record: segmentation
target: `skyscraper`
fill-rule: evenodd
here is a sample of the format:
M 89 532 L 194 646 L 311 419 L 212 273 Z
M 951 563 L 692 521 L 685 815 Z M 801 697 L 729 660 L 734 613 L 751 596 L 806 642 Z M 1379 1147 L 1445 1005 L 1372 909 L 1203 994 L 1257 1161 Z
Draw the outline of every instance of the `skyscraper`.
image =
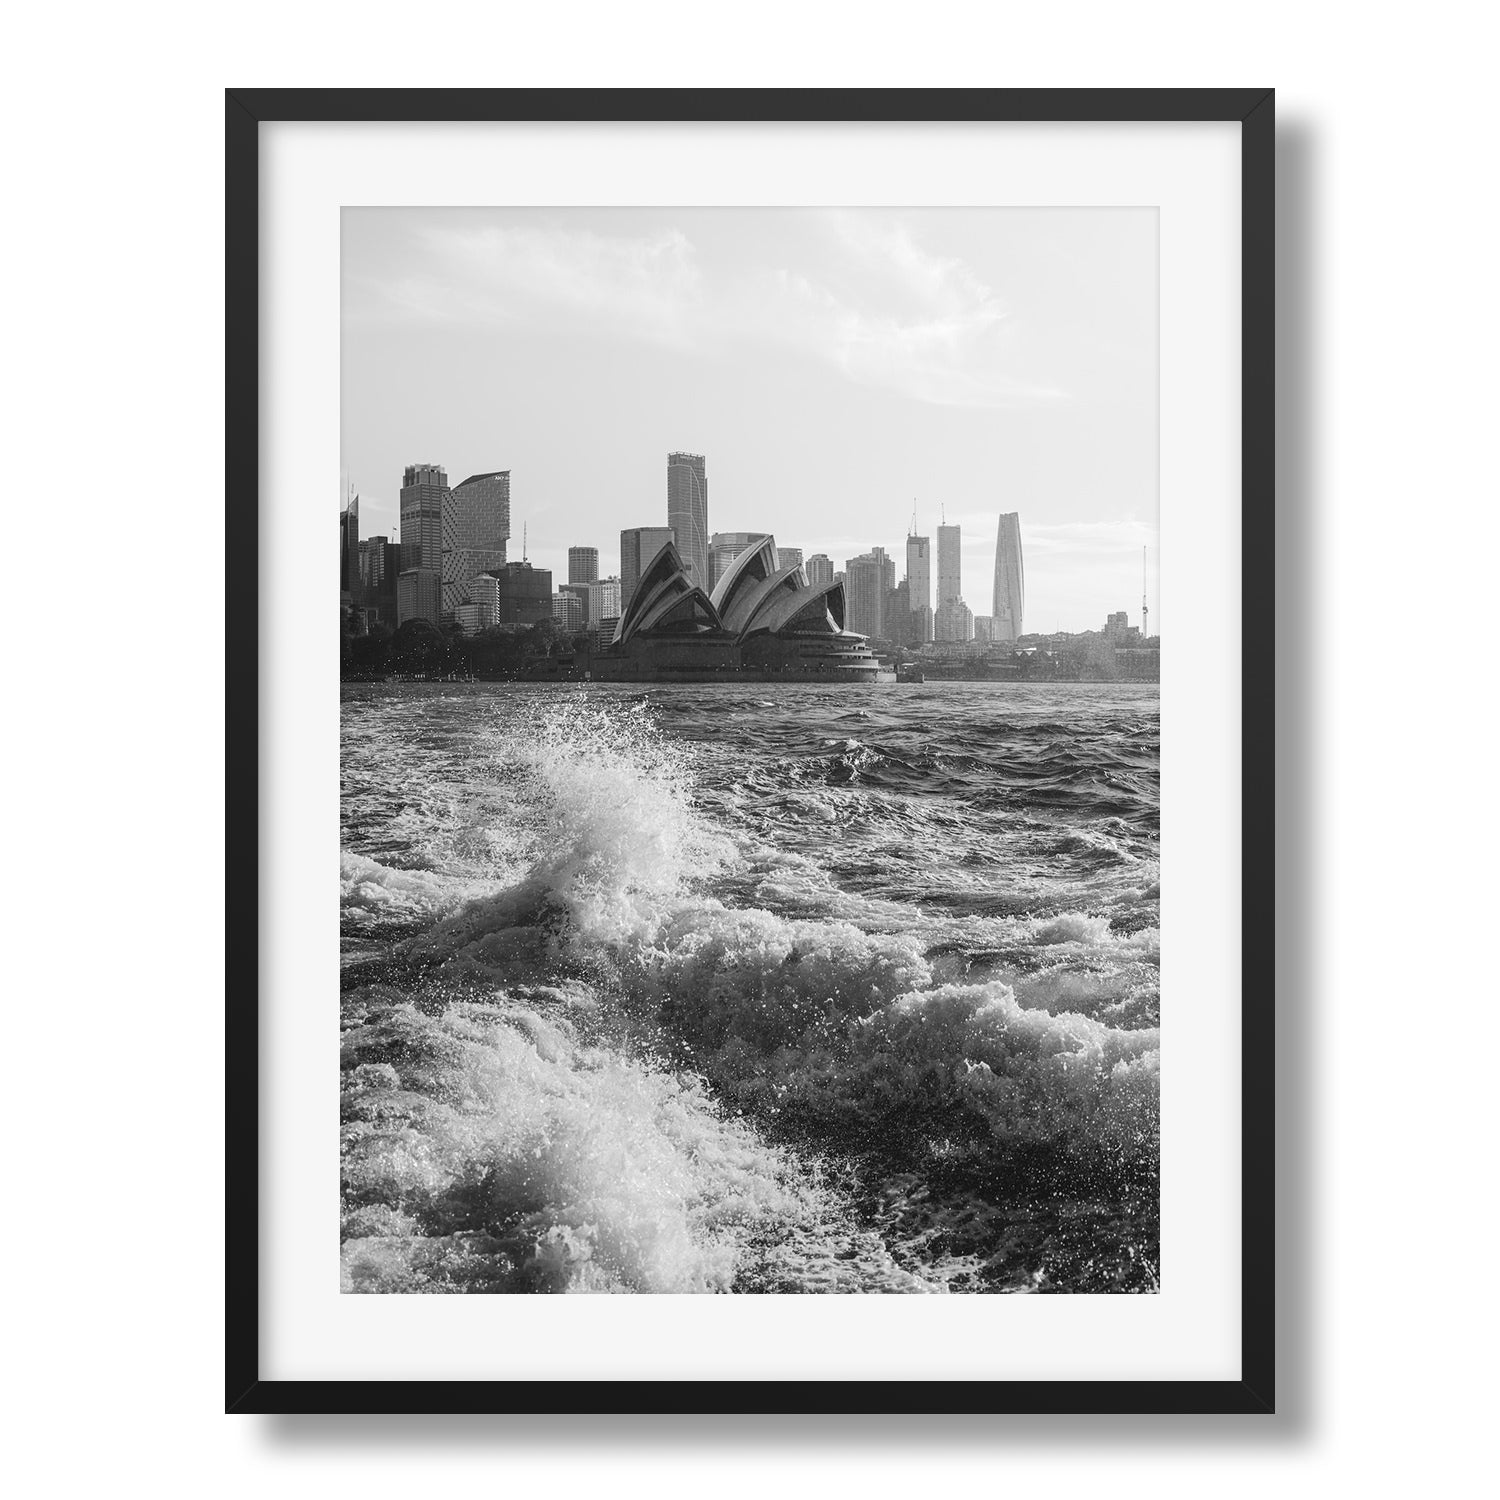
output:
M 931 538 L 912 534 L 906 538 L 906 566 L 907 602 L 911 618 L 903 635 L 904 640 L 913 645 L 924 645 L 933 639 L 932 574 Z
M 577 546 L 568 548 L 568 584 L 586 584 L 598 579 L 598 549 L 593 547 Z
M 805 560 L 805 571 L 810 585 L 815 587 L 833 582 L 835 574 L 831 560 L 826 554 L 815 554 Z
M 706 591 L 710 588 L 708 512 L 708 490 L 705 456 L 673 451 L 667 458 L 667 518 L 679 553 L 693 582 Z
M 884 616 L 885 635 L 894 645 L 903 646 L 921 643 L 913 638 L 912 613 L 909 607 L 909 580 L 904 580 L 885 595 Z
M 940 525 L 937 529 L 938 571 L 938 585 L 937 604 L 939 608 L 945 603 L 962 598 L 961 579 L 961 526 Z
M 972 614 L 962 600 L 961 583 L 961 526 L 944 524 L 937 527 L 938 572 L 937 605 L 934 611 L 934 637 L 936 641 L 968 641 L 972 633 Z
M 993 640 L 1015 642 L 1023 633 L 1024 585 L 1024 566 L 1018 513 L 1006 513 L 999 516 L 993 595 Z
M 442 576 L 441 613 L 447 618 L 467 599 L 470 579 L 506 566 L 506 546 L 510 532 L 510 474 L 508 470 L 470 476 L 442 498 Z
M 628 604 L 640 577 L 659 551 L 674 539 L 671 527 L 642 527 L 623 530 L 620 535 L 621 566 L 620 585 L 622 607 Z
M 778 555 L 783 568 L 800 565 L 804 562 L 803 549 L 799 548 L 778 546 Z
M 931 547 L 930 538 L 913 534 L 906 537 L 906 578 L 908 585 L 909 608 L 914 612 L 925 606 L 931 608 Z
M 876 546 L 868 553 L 848 560 L 845 571 L 847 603 L 847 629 L 874 638 L 885 638 L 889 633 L 885 618 L 886 597 L 894 588 L 894 560 L 889 558 L 881 547 Z
M 360 577 L 363 607 L 374 610 L 379 619 L 392 626 L 396 623 L 397 578 L 400 571 L 400 545 L 391 543 L 386 536 L 374 536 L 360 542 Z
M 357 606 L 361 598 L 360 549 L 358 517 L 358 495 L 351 490 L 346 506 L 340 517 L 341 542 L 340 573 L 341 606 L 351 608 Z
M 443 503 L 449 492 L 445 471 L 440 465 L 421 464 L 406 466 L 400 497 L 402 572 L 398 581 L 398 624 L 419 617 L 437 624 L 440 616 L 440 586 L 443 541 L 442 534 Z

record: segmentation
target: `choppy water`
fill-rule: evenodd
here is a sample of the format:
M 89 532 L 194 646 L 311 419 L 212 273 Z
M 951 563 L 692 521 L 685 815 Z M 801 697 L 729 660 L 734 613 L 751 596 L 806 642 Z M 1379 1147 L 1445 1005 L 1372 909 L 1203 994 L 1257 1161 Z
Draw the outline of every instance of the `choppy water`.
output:
M 1159 714 L 1154 686 L 940 684 L 887 687 L 414 685 L 343 690 L 343 1277 L 359 1292 L 821 1292 L 1154 1291 L 1157 1287 Z

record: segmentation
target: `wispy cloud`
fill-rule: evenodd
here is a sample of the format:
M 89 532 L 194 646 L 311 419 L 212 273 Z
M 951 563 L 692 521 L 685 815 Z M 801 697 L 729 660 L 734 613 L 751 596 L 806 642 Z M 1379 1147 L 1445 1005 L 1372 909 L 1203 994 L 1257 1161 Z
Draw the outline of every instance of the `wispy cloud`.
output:
M 410 273 L 383 286 L 365 283 L 385 314 L 424 320 L 508 325 L 541 321 L 599 327 L 666 344 L 686 343 L 703 301 L 703 281 L 692 242 L 676 229 L 634 238 L 552 228 L 490 226 L 472 228 L 426 227 L 418 232 L 419 264 Z
M 399 319 L 585 328 L 712 355 L 749 343 L 774 344 L 830 365 L 852 381 L 929 403 L 971 407 L 1005 407 L 1057 401 L 1064 393 L 1019 371 L 1007 328 L 1013 314 L 1003 300 L 961 261 L 928 252 L 898 221 L 840 210 L 819 217 L 823 232 L 805 264 L 709 272 L 690 237 L 675 227 L 644 235 L 612 235 L 548 226 L 428 226 L 418 233 L 416 265 L 398 277 L 359 284 L 364 310 Z

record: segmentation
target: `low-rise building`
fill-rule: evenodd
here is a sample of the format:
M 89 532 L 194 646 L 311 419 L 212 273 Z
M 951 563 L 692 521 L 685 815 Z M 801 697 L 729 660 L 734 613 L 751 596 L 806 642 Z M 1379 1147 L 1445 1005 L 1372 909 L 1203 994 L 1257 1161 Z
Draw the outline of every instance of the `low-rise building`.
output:
M 589 602 L 589 584 L 584 582 L 579 584 L 562 584 L 558 586 L 558 593 L 572 595 L 578 602 L 581 626 L 586 626 L 590 623 Z
M 584 622 L 584 603 L 575 592 L 561 588 L 554 595 L 552 601 L 552 617 L 562 630 L 570 633 L 582 629 Z
M 617 576 L 593 581 L 587 585 L 588 591 L 587 620 L 591 623 L 609 618 L 618 618 L 622 611 L 622 592 L 621 581 Z
M 973 638 L 973 614 L 961 598 L 950 598 L 937 608 L 934 618 L 934 639 L 938 642 L 967 642 Z
M 552 574 L 550 569 L 535 568 L 528 561 L 508 562 L 504 568 L 495 570 L 494 574 L 500 585 L 498 610 L 496 620 L 497 625 L 532 625 L 551 618 Z
M 397 608 L 398 624 L 403 624 L 410 620 L 425 620 L 436 625 L 440 617 L 440 574 L 438 569 L 405 569 L 397 577 Z

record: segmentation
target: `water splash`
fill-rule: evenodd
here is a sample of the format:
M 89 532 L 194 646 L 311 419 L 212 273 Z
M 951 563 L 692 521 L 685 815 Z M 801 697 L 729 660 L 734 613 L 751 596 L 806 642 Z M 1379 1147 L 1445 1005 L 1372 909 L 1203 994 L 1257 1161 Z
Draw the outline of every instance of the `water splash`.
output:
M 580 693 L 506 702 L 482 719 L 466 704 L 467 764 L 484 768 L 485 791 L 451 794 L 480 819 L 503 819 L 491 881 L 474 864 L 485 843 L 466 814 L 451 817 L 457 856 L 445 869 L 400 870 L 351 852 L 343 867 L 346 921 L 408 923 L 395 955 L 409 972 L 394 992 L 357 990 L 347 1001 L 346 1285 L 355 1290 L 724 1290 L 769 1284 L 774 1249 L 797 1243 L 810 1286 L 835 1287 L 840 1264 L 866 1289 L 929 1290 L 974 1257 L 939 1260 L 928 1201 L 904 1259 L 933 1273 L 903 1271 L 874 1232 L 853 1222 L 850 1191 L 808 1186 L 806 1164 L 827 1158 L 917 1173 L 928 1196 L 939 1173 L 958 1183 L 1036 1181 L 1119 1195 L 1110 1184 L 1150 1181 L 1159 1144 L 1156 1010 L 1154 885 L 1106 875 L 1094 907 L 1033 916 L 1025 882 L 993 913 L 979 901 L 951 902 L 952 916 L 903 902 L 898 884 L 865 895 L 838 862 L 779 845 L 761 762 L 736 785 L 712 751 L 664 734 L 650 703 Z M 919 839 L 964 821 L 885 788 L 826 788 L 814 796 L 856 798 L 859 839 Z M 969 749 L 901 762 L 913 774 L 979 776 Z M 1124 1286 L 1154 1286 L 1150 1247 L 1129 1242 Z M 1029 1289 L 1043 1273 L 984 1264 L 989 1283 Z M 962 878 L 994 890 L 992 850 Z M 1139 841 L 1125 822 L 1078 843 Z M 804 774 L 791 770 L 781 783 L 794 810 Z M 784 910 L 744 904 L 745 894 L 771 895 Z M 913 1210 L 909 1194 L 892 1214 L 906 1227 Z M 837 750 L 871 765 L 852 741 Z

